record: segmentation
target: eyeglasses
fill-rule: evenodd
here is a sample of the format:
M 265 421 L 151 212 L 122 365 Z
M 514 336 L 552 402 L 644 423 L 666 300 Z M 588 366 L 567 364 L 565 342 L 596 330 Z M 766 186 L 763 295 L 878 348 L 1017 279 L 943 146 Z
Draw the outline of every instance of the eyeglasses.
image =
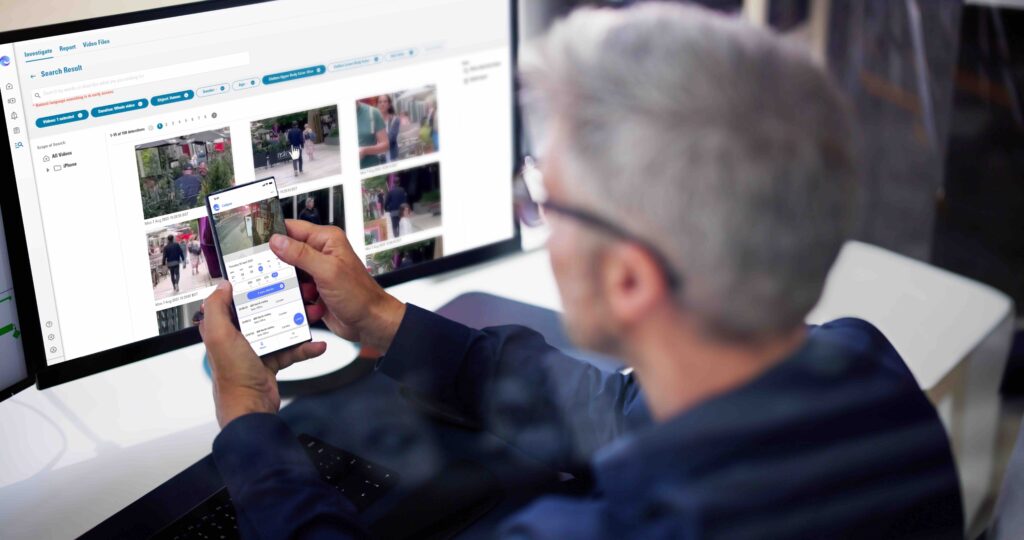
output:
M 663 253 L 649 242 L 631 233 L 615 223 L 592 212 L 548 200 L 546 190 L 543 184 L 543 176 L 538 166 L 538 162 L 531 156 L 526 156 L 513 179 L 514 204 L 517 216 L 523 224 L 529 227 L 537 227 L 546 224 L 545 213 L 551 212 L 573 219 L 625 241 L 639 246 L 650 254 L 655 259 L 671 290 L 676 291 L 682 287 L 682 277 L 674 271 Z

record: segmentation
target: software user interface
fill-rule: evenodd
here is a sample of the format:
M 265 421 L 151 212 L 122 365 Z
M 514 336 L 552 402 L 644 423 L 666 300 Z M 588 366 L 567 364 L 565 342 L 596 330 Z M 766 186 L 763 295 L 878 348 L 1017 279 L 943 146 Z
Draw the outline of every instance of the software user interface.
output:
M 279 259 L 270 249 L 269 242 L 273 234 L 287 234 L 283 214 L 275 181 L 271 178 L 210 195 L 208 201 L 210 215 L 214 223 L 215 234 L 223 264 L 223 270 L 232 286 L 234 303 L 240 330 L 256 352 L 263 355 L 306 341 L 311 337 L 295 268 Z
M 226 276 L 221 273 L 205 204 L 209 193 L 275 176 L 284 217 L 342 229 L 370 274 L 381 275 L 512 238 L 512 101 L 510 15 L 509 0 L 308 0 L 301 3 L 266 3 L 0 45 L 0 88 L 38 308 L 49 365 L 194 327 L 201 303 Z

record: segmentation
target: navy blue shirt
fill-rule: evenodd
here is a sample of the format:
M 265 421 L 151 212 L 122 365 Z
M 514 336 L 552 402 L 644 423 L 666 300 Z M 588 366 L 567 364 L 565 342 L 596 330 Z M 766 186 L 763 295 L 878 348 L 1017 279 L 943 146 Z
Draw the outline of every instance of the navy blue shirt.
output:
M 286 135 L 290 145 L 294 147 L 304 147 L 304 142 L 303 131 L 297 127 L 293 127 L 288 130 Z
M 898 355 L 881 333 L 863 320 L 843 319 L 811 329 L 801 349 L 749 383 L 714 397 L 662 423 L 651 422 L 639 387 L 633 376 L 603 371 L 549 347 L 540 335 L 521 326 L 475 330 L 410 305 L 388 354 L 379 362 L 378 369 L 425 395 L 463 412 L 515 447 L 559 471 L 588 471 L 596 481 L 588 497 L 544 496 L 505 521 L 495 536 L 529 538 L 963 538 L 963 523 L 959 487 L 947 437 L 935 411 Z M 251 414 L 232 421 L 215 440 L 213 456 L 235 503 L 244 537 L 346 538 L 366 534 L 349 501 L 323 482 L 284 422 L 272 414 Z

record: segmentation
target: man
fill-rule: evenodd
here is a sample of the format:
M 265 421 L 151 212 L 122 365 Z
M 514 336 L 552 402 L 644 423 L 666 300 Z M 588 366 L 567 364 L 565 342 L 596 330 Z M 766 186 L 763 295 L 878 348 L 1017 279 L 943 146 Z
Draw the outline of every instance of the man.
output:
M 301 175 L 303 168 L 303 159 L 302 152 L 304 145 L 303 131 L 299 127 L 298 122 L 294 121 L 291 126 L 286 135 L 290 145 L 293 156 L 296 151 L 299 157 L 292 159 L 293 169 L 293 176 Z
M 205 180 L 207 176 L 209 171 L 208 167 L 207 162 L 204 161 L 199 163 L 198 170 L 199 175 L 201 180 Z
M 174 185 L 182 205 L 183 209 L 192 208 L 198 205 L 198 196 L 202 187 L 202 183 L 200 178 L 193 174 L 193 166 L 186 162 L 181 176 L 174 180 Z
M 399 232 L 399 224 L 401 217 L 401 208 L 403 204 L 407 204 L 408 199 L 405 190 L 400 186 L 396 180 L 389 190 L 385 198 L 384 207 L 385 211 L 389 214 L 392 226 L 392 235 L 397 236 Z
M 174 292 L 179 292 L 180 269 L 180 265 L 184 263 L 186 258 L 184 252 L 179 244 L 175 240 L 174 235 L 168 235 L 166 239 L 166 244 L 163 250 L 162 264 L 166 265 L 169 269 L 172 286 Z
M 364 169 L 382 164 L 386 162 L 384 155 L 389 149 L 389 143 L 384 119 L 380 111 L 376 108 L 361 102 L 357 102 L 357 132 L 359 148 L 360 168 Z
M 820 295 L 827 272 L 851 227 L 857 175 L 848 114 L 836 90 L 808 56 L 766 32 L 694 7 L 646 2 L 625 11 L 581 10 L 555 27 L 523 74 L 526 106 L 545 111 L 541 142 L 551 264 L 560 289 L 567 328 L 577 345 L 625 359 L 633 370 L 629 375 L 600 371 L 551 349 L 538 334 L 519 326 L 474 330 L 399 301 L 375 285 L 340 231 L 295 222 L 270 242 L 274 253 L 313 277 L 306 289 L 309 321 L 322 320 L 334 333 L 385 353 L 377 368 L 423 395 L 461 411 L 504 440 L 557 471 L 589 471 L 595 487 L 586 497 L 543 497 L 505 520 L 496 535 L 519 538 L 962 538 L 961 503 L 950 448 L 938 416 L 891 345 L 868 323 L 848 318 L 810 329 L 802 321 Z M 261 361 L 230 321 L 230 287 L 224 285 L 208 298 L 200 328 L 211 360 L 220 433 L 212 453 L 248 531 L 267 537 L 360 536 L 362 529 L 347 500 L 318 479 L 287 426 L 277 416 L 276 370 L 324 352 L 325 343 L 309 343 Z
M 304 207 L 298 216 L 298 219 L 317 225 L 322 225 L 322 221 L 318 210 L 315 205 L 315 200 L 311 197 L 306 197 Z

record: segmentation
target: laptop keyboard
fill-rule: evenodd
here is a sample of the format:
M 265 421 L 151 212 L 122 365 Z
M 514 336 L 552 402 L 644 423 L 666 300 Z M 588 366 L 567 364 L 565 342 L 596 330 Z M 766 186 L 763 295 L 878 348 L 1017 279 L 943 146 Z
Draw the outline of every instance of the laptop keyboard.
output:
M 378 500 L 398 482 L 395 473 L 369 461 L 329 445 L 311 436 L 302 434 L 298 438 L 323 479 L 346 497 L 361 512 Z M 236 514 L 228 492 L 225 487 L 201 503 L 186 514 L 152 537 L 159 540 L 226 540 L 239 538 Z

